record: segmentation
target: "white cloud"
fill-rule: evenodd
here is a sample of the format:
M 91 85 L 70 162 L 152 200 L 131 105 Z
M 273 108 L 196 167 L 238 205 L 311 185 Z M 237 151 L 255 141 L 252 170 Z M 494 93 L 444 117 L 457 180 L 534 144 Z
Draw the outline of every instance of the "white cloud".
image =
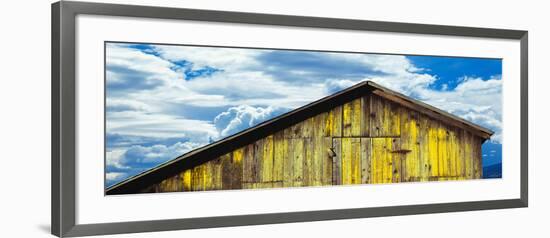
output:
M 235 70 L 259 65 L 257 61 L 253 58 L 263 52 L 268 52 L 268 50 L 259 51 L 257 50 L 250 50 L 234 48 L 199 47 L 185 47 L 177 46 L 159 45 L 154 47 L 162 57 L 174 61 L 186 60 L 193 63 L 194 70 L 208 66 L 225 70 Z
M 118 180 L 126 176 L 126 173 L 118 172 L 109 172 L 107 173 L 106 174 L 106 179 L 108 183 L 111 182 Z
M 212 123 L 207 121 L 187 119 L 171 115 L 162 114 L 162 113 L 157 114 L 144 112 L 128 111 L 124 111 L 120 112 L 112 112 L 108 114 L 108 119 L 106 125 L 108 132 L 112 134 L 153 137 L 167 138 L 174 137 L 193 137 L 202 142 L 207 141 L 209 137 L 214 137 L 218 135 L 218 132 Z
M 232 107 L 216 116 L 214 120 L 216 127 L 220 132 L 220 136 L 225 137 L 231 135 L 258 124 L 284 112 L 284 110 L 272 107 L 254 107 L 247 105 L 241 105 L 237 107 Z
M 436 107 L 440 108 L 465 119 L 496 131 L 491 140 L 501 143 L 502 137 L 502 81 L 495 77 L 488 79 L 474 78 L 466 77 L 462 78 L 454 90 L 442 91 L 438 91 L 427 88 L 415 88 L 413 92 L 418 95 L 421 100 Z

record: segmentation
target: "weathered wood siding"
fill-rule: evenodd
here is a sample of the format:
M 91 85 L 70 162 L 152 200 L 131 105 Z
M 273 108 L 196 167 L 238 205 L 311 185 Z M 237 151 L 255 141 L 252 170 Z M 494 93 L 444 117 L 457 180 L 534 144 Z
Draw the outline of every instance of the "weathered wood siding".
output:
M 472 133 L 408 108 L 379 96 L 372 94 L 354 100 L 305 120 L 250 144 L 169 178 L 142 191 L 152 192 L 194 191 L 311 186 L 393 183 L 406 182 L 476 179 L 482 177 L 481 158 L 481 144 L 483 140 Z

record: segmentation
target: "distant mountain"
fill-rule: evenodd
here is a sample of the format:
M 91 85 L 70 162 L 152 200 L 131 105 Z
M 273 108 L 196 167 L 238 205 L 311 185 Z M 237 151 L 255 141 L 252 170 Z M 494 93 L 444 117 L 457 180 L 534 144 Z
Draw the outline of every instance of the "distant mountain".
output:
M 483 168 L 483 178 L 502 178 L 502 164 L 500 163 L 492 165 L 491 165 L 484 167 Z

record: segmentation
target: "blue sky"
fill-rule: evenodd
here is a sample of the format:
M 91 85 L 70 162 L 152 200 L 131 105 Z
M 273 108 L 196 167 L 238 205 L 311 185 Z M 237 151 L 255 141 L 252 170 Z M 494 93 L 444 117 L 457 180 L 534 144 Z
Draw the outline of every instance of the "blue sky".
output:
M 482 147 L 484 165 L 501 163 L 501 125 L 502 107 L 501 103 L 502 79 L 501 60 L 497 59 L 338 53 L 302 51 L 250 49 L 115 43 L 106 43 L 106 124 L 107 130 L 106 187 L 187 152 L 245 129 L 264 121 L 365 80 L 371 80 L 491 129 L 497 133 Z

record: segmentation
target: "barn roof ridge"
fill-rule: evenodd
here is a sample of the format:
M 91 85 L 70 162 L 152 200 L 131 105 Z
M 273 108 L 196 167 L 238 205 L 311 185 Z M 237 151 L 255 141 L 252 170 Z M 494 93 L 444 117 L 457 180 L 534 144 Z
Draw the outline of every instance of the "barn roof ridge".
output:
M 256 140 L 308 118 L 333 107 L 344 104 L 346 102 L 365 95 L 372 93 L 417 111 L 420 111 L 438 119 L 450 119 L 454 121 L 454 125 L 470 131 L 484 139 L 488 139 L 494 132 L 490 130 L 435 107 L 412 98 L 382 86 L 372 81 L 367 80 L 293 110 L 232 135 L 220 140 L 188 152 L 173 159 L 124 180 L 107 188 L 105 194 L 109 195 L 114 194 L 128 194 L 128 191 L 135 191 L 140 188 L 144 188 L 170 176 L 172 176 L 184 170 L 214 159 L 224 154 L 251 143 Z

